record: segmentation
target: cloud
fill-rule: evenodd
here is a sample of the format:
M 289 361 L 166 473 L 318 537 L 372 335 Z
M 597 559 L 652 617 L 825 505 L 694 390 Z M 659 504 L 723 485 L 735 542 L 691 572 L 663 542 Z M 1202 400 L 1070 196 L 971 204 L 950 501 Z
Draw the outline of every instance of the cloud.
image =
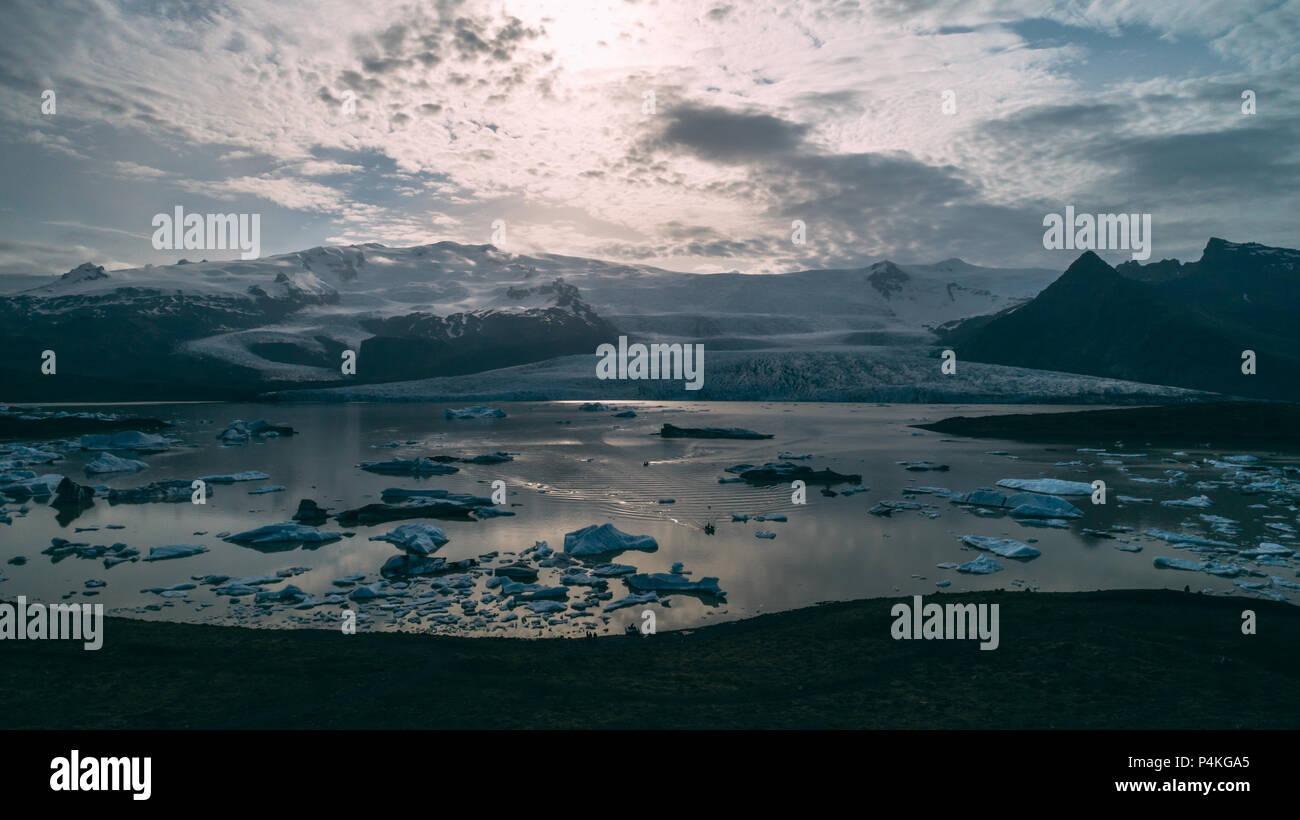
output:
M 573 254 L 606 254 L 692 270 L 837 267 L 887 255 L 921 261 L 951 256 L 1001 264 L 1056 264 L 1041 248 L 1041 215 L 1065 202 L 1133 203 L 1158 213 L 1169 252 L 1196 253 L 1208 231 L 1267 241 L 1292 241 L 1283 217 L 1296 211 L 1297 29 L 1298 0 L 1047 3 L 1036 0 L 792 0 L 777 8 L 739 1 L 702 4 L 445 0 L 396 4 L 372 0 L 133 3 L 13 0 L 5 14 L 17 36 L 0 40 L 0 142 L 11 204 L 0 237 L 54 243 L 57 222 L 133 234 L 146 216 L 183 193 L 213 198 L 239 211 L 275 210 L 278 237 L 309 245 L 339 237 L 484 242 L 500 214 L 538 249 Z M 1243 120 L 1238 97 L 1244 87 L 1258 92 L 1259 115 Z M 58 115 L 41 115 L 38 95 L 45 87 L 58 91 Z M 808 244 L 788 242 L 793 219 L 808 222 Z M 948 90 L 958 105 L 950 116 L 940 106 Z M 41 195 L 48 190 L 77 190 L 76 198 Z M 655 92 L 655 112 L 643 110 L 647 92 Z M 148 254 L 134 243 L 111 252 Z

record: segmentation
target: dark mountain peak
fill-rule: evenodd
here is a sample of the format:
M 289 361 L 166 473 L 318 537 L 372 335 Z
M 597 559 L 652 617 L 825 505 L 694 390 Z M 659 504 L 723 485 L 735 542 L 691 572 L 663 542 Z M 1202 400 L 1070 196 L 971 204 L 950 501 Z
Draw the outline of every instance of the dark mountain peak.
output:
M 1058 282 L 1065 280 L 1078 280 L 1084 278 L 1095 278 L 1100 277 L 1108 279 L 1117 276 L 1116 270 L 1107 263 L 1093 251 L 1089 250 L 1080 255 L 1067 269 Z
M 1294 249 L 1268 246 L 1256 242 L 1236 243 L 1213 236 L 1207 243 L 1201 259 L 1201 264 L 1252 264 L 1275 265 L 1280 264 L 1291 267 L 1300 262 L 1300 251 Z
M 893 294 L 901 292 L 904 286 L 910 280 L 910 276 L 889 259 L 872 264 L 869 268 L 868 280 L 874 289 L 887 299 Z
M 1175 258 L 1170 258 L 1144 264 L 1132 259 L 1122 263 L 1115 268 L 1118 273 L 1126 278 L 1141 282 L 1158 283 L 1170 281 L 1192 273 L 1196 267 L 1196 263 L 1184 264 Z
M 109 277 L 103 266 L 97 266 L 90 262 L 86 262 L 72 269 L 60 277 L 60 281 L 71 282 L 77 282 L 88 281 L 106 278 Z

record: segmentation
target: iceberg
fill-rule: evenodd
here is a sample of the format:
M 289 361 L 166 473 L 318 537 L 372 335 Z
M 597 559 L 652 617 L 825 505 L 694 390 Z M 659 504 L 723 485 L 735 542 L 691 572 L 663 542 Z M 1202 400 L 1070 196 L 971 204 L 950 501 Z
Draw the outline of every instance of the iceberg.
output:
M 1200 571 L 1204 570 L 1209 566 L 1208 562 L 1200 562 L 1176 558 L 1169 558 L 1158 556 L 1154 559 L 1153 564 L 1156 568 L 1181 570 L 1190 571 Z
M 1158 529 L 1147 529 L 1143 534 L 1149 537 L 1160 539 L 1174 545 L 1184 545 L 1214 547 L 1233 548 L 1236 546 L 1229 542 L 1215 540 L 1193 535 L 1171 532 Z
M 1003 557 L 1028 560 L 1042 555 L 1040 551 L 1022 542 L 1007 538 L 973 535 L 965 535 L 961 537 L 962 542 L 977 549 L 992 552 Z
M 1077 518 L 1083 516 L 1083 511 L 1061 498 L 1047 494 L 1021 493 L 1009 497 L 1006 504 L 1012 517 L 1037 518 Z
M 447 475 L 459 472 L 459 468 L 435 460 L 427 457 L 420 457 L 412 459 L 394 459 L 383 462 L 363 462 L 358 465 L 362 470 L 379 473 L 418 475 Z
M 646 604 L 659 603 L 660 599 L 655 592 L 648 592 L 641 594 L 633 593 L 620 599 L 611 602 L 602 609 L 606 612 L 610 612 L 623 608 Z
M 629 588 L 638 592 L 679 593 L 698 593 L 722 598 L 725 594 L 720 588 L 716 577 L 707 577 L 691 582 L 681 575 L 669 573 L 644 573 L 631 575 L 625 579 Z
M 1201 495 L 1181 500 L 1165 500 L 1160 502 L 1162 506 L 1173 507 L 1206 508 L 1212 506 L 1212 500 L 1207 496 Z
M 160 502 L 174 503 L 191 500 L 193 491 L 190 480 L 179 479 L 153 482 L 141 487 L 125 489 L 109 489 L 108 497 L 109 503 L 137 503 Z M 206 492 L 210 498 L 213 492 L 210 487 Z
M 209 484 L 228 484 L 237 482 L 266 480 L 270 476 L 263 472 L 254 470 L 231 474 L 205 476 L 198 479 Z
M 149 468 L 147 464 L 138 460 L 119 457 L 110 452 L 102 452 L 97 458 L 85 465 L 84 470 L 87 474 L 98 474 L 118 472 L 134 472 Z
M 403 524 L 384 535 L 370 537 L 369 541 L 384 541 L 394 544 L 409 554 L 425 556 L 430 555 L 450 540 L 443 530 L 433 525 L 422 523 Z
M 1054 495 L 1091 495 L 1093 491 L 1091 484 L 1087 483 L 1047 478 L 1038 479 L 1001 479 L 996 482 L 998 486 L 1030 492 Z
M 151 548 L 148 556 L 142 560 L 147 561 L 153 561 L 174 559 L 187 557 L 207 552 L 207 548 L 199 545 L 179 544 L 160 546 Z
M 565 534 L 563 552 L 574 556 L 597 555 L 633 550 L 652 552 L 658 549 L 657 541 L 650 535 L 631 535 L 620 531 L 608 523 L 601 525 L 593 525 Z
M 969 574 L 990 574 L 1003 570 L 1002 564 L 984 554 L 982 554 L 972 561 L 961 564 L 956 567 L 957 572 Z
M 483 405 L 477 405 L 469 407 L 445 410 L 444 415 L 446 419 L 472 419 L 503 418 L 507 415 L 504 410 Z
M 85 450 L 127 450 L 139 452 L 160 452 L 170 449 L 171 441 L 163 436 L 128 430 L 110 434 L 89 434 L 81 436 L 80 447 Z
M 312 526 L 300 524 L 291 521 L 265 526 L 228 536 L 225 540 L 237 543 L 254 544 L 274 544 L 299 542 L 308 543 L 325 543 L 341 539 L 344 535 L 340 532 L 322 531 Z
M 38 476 L 30 476 L 0 485 L 0 493 L 13 499 L 21 501 L 34 497 L 46 497 L 52 495 L 64 478 L 61 474 L 46 474 Z

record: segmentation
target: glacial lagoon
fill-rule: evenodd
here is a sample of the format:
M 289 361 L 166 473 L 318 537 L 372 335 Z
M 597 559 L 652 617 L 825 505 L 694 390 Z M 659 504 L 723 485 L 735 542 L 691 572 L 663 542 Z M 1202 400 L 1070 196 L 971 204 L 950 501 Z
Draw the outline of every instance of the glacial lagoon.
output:
M 260 471 L 266 479 L 210 485 L 206 503 L 111 504 L 102 495 L 74 517 L 59 514 L 46 497 L 4 502 L 11 521 L 0 528 L 0 597 L 104 603 L 108 615 L 268 627 L 339 628 L 344 610 L 358 612 L 357 630 L 403 630 L 449 634 L 566 637 L 622 631 L 652 607 L 660 632 L 840 600 L 1004 588 L 1049 591 L 1188 587 L 1218 595 L 1300 600 L 1295 556 L 1297 459 L 1263 453 L 1151 448 L 1138 441 L 1049 446 L 945 436 L 909 426 L 957 415 L 1070 411 L 1078 407 L 674 402 L 611 402 L 584 410 L 581 402 L 497 403 L 505 418 L 448 419 L 449 404 L 183 404 L 67 407 L 165 419 L 171 447 L 159 453 L 116 453 L 148 464 L 140 471 L 87 474 L 83 468 L 101 454 L 81 449 L 79 437 L 39 444 L 62 458 L 31 470 L 66 475 L 80 484 L 128 488 L 163 480 Z M 344 526 L 331 517 L 319 529 L 350 534 L 326 543 L 235 544 L 222 536 L 289 521 L 305 498 L 334 513 L 379 502 L 386 487 L 491 496 L 496 481 L 504 482 L 507 502 L 483 520 L 405 520 Z M 953 503 L 952 496 L 989 488 L 1009 498 L 1023 491 L 1005 482 L 1046 479 L 1107 485 L 1107 503 L 1095 506 L 1088 495 L 1060 495 L 1082 515 L 1059 519 L 1010 515 L 1006 508 Z M 413 522 L 433 524 L 449 539 L 432 553 L 450 563 L 472 559 L 478 565 L 427 577 L 383 577 L 379 569 L 401 551 L 391 542 L 371 539 Z M 659 592 L 657 601 L 609 608 L 634 592 L 624 574 L 590 575 L 591 568 L 610 563 L 698 582 L 715 577 L 722 594 Z M 861 483 L 808 484 L 802 505 L 789 483 L 740 482 L 729 466 L 783 462 L 861 476 Z M 566 533 L 608 523 L 627 534 L 651 536 L 658 548 L 573 560 L 563 558 Z M 360 463 L 435 456 L 466 458 L 500 452 L 513 458 L 495 463 L 454 462 L 455 473 L 420 477 L 366 472 Z M 517 563 L 537 570 L 537 588 L 567 587 L 564 595 L 544 592 L 535 608 L 513 600 L 493 568 Z M 667 438 L 657 435 L 663 426 L 740 427 L 773 435 L 759 440 Z M 232 445 L 217 437 L 236 418 L 292 425 L 292 436 L 256 436 Z M 44 554 L 54 538 L 92 547 L 126 544 L 137 561 Z M 194 544 L 206 550 L 187 557 L 145 562 L 152 548 Z M 994 539 L 1012 539 L 1040 553 L 1027 559 L 998 555 Z M 954 568 L 977 560 L 1003 567 L 991 574 L 969 574 Z M 267 595 L 221 593 L 222 585 L 241 580 Z

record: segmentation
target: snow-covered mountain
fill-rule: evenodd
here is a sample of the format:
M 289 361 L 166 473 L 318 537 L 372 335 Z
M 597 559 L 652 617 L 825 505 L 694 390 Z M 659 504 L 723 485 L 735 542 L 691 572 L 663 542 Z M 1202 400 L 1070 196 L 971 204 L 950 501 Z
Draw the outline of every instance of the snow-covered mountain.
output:
M 254 260 L 188 263 L 112 271 L 87 263 L 52 281 L 0 298 L 0 313 L 19 382 L 32 381 L 42 349 L 55 349 L 59 356 L 58 381 L 34 377 L 42 392 L 61 384 L 60 398 L 100 398 L 108 384 L 122 385 L 113 396 L 224 395 L 311 383 L 372 382 L 464 374 L 584 352 L 621 334 L 678 341 L 711 340 L 716 349 L 778 349 L 834 348 L 929 336 L 929 329 L 953 319 L 996 312 L 1030 299 L 1057 276 L 1054 271 L 982 268 L 954 259 L 930 265 L 898 265 L 886 260 L 857 269 L 804 271 L 778 275 L 694 274 L 560 255 L 518 255 L 489 246 L 442 242 L 403 249 L 371 244 L 318 248 Z M 357 352 L 357 375 L 342 377 L 339 362 L 345 349 Z

